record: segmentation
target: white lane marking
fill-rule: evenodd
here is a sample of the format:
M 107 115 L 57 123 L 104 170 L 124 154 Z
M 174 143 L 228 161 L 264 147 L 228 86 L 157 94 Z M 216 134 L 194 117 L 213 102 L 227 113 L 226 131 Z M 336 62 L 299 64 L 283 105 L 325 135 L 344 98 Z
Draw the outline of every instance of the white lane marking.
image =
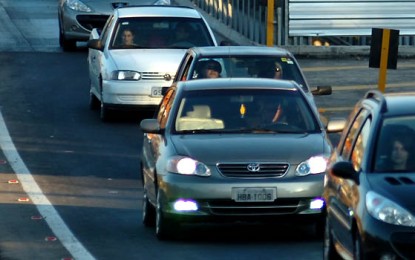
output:
M 10 136 L 2 115 L 0 110 L 0 147 L 8 161 L 14 171 L 24 190 L 30 199 L 35 205 L 40 213 L 42 215 L 54 234 L 68 251 L 74 259 L 92 260 L 95 259 L 83 246 L 72 233 L 66 224 L 53 206 L 44 194 L 29 171 L 18 153 L 14 144 Z

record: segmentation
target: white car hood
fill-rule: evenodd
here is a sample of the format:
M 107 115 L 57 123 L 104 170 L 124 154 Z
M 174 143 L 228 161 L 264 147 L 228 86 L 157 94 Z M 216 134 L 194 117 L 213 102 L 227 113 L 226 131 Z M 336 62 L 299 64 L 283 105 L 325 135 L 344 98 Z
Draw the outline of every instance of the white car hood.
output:
M 113 50 L 109 52 L 109 54 L 115 65 L 118 70 L 134 70 L 140 72 L 167 72 L 173 75 L 175 74 L 182 59 L 185 54 L 186 49 L 132 49 L 127 50 Z M 162 57 L 162 63 L 159 58 L 154 58 L 156 57 Z

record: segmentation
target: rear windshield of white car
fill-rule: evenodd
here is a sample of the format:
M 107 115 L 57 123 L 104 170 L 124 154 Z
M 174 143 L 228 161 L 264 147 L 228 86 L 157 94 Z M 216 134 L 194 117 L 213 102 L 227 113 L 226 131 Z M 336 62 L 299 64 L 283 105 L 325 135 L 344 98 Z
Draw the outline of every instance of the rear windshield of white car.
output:
M 170 48 L 187 49 L 196 46 L 215 46 L 209 31 L 202 19 L 169 17 L 141 17 L 139 18 L 124 18 L 119 20 L 114 31 L 111 43 L 111 49 L 137 48 L 154 49 L 161 48 L 166 49 L 164 48 L 172 49 Z
M 181 134 L 186 133 L 270 133 L 300 133 L 321 132 L 316 116 L 313 113 L 304 96 L 297 91 L 258 89 L 242 89 L 236 90 L 234 89 L 230 90 L 222 90 L 188 91 L 182 98 L 176 115 L 175 124 L 175 133 Z

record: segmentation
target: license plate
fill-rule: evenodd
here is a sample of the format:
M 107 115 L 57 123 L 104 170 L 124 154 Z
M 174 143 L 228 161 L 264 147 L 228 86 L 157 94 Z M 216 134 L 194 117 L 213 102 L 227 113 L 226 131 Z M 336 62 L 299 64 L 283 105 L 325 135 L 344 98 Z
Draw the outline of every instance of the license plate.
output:
M 151 92 L 151 96 L 162 96 L 162 87 L 152 87 Z
M 276 188 L 233 188 L 232 191 L 232 199 L 237 202 L 271 202 L 275 200 L 276 198 Z

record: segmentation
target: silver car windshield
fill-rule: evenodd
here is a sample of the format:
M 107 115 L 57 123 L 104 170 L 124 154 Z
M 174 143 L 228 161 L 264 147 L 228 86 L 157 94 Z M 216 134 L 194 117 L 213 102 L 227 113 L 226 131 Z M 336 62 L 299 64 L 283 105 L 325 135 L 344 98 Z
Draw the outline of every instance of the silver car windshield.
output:
M 207 67 L 214 63 L 216 64 L 220 73 L 219 77 L 228 78 L 240 77 L 261 78 L 271 78 L 288 80 L 292 80 L 296 82 L 302 87 L 305 92 L 309 92 L 304 78 L 300 71 L 298 64 L 294 60 L 289 57 L 283 56 L 263 56 L 241 55 L 229 55 L 227 56 L 214 56 L 204 57 L 197 60 L 193 69 L 190 73 L 192 79 L 199 79 L 207 77 L 205 72 Z
M 415 116 L 406 116 L 400 117 L 388 118 L 384 120 L 377 142 L 375 159 L 374 162 L 375 166 L 373 171 L 377 172 L 383 172 L 387 173 L 394 172 L 415 172 Z
M 224 90 L 188 91 L 181 100 L 174 123 L 175 133 L 182 134 L 207 133 L 262 133 L 266 134 L 273 133 L 308 133 L 321 131 L 317 120 L 310 107 L 303 96 L 297 91 L 254 89 L 245 90 L 247 89 L 236 90 Z
M 213 46 L 214 44 L 207 28 L 202 19 L 172 17 L 136 17 L 134 18 L 125 18 L 119 19 L 113 34 L 111 42 L 111 49 L 119 49 L 142 48 L 149 49 L 166 48 L 170 49 L 172 48 L 185 49 L 196 46 Z

